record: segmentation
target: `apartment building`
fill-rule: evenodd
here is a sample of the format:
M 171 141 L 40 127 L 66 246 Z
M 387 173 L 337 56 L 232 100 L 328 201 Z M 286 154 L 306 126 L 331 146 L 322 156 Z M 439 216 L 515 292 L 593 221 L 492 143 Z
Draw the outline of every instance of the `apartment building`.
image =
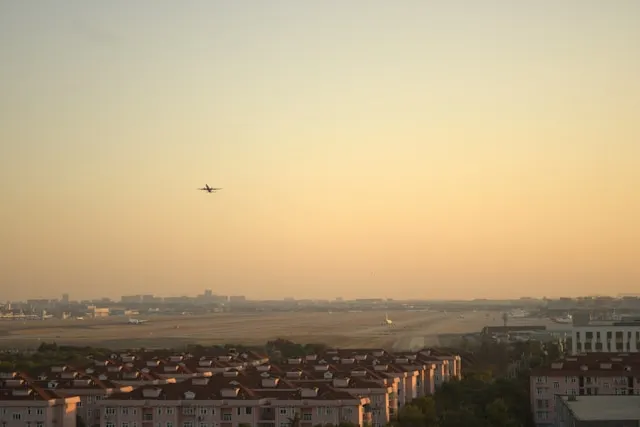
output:
M 397 413 L 398 405 L 397 392 L 399 384 L 399 379 L 388 376 L 380 370 L 376 372 L 371 369 L 349 363 L 330 365 L 323 360 L 313 363 L 302 364 L 300 359 L 291 359 L 289 363 L 280 365 L 268 364 L 256 367 L 255 371 L 249 370 L 241 373 L 238 377 L 240 381 L 255 390 L 262 390 L 266 384 L 274 382 L 280 385 L 288 384 L 284 387 L 312 387 L 317 384 L 323 384 L 349 393 L 355 396 L 366 396 L 370 398 L 370 406 L 373 424 L 385 425 Z M 257 372 L 262 385 L 258 385 L 249 378 Z M 273 383 L 268 387 L 274 387 Z
M 381 349 L 331 350 L 321 354 L 289 359 L 272 364 L 264 355 L 219 349 L 203 349 L 194 353 L 175 354 L 165 351 L 112 354 L 107 360 L 88 360 L 80 366 L 54 366 L 33 379 L 15 374 L 6 378 L 7 383 L 56 397 L 58 405 L 76 399 L 73 410 L 88 426 L 119 427 L 142 427 L 148 424 L 154 427 L 235 427 L 243 423 L 266 427 L 288 426 L 292 416 L 299 416 L 303 427 L 321 424 L 338 424 L 343 421 L 375 427 L 382 427 L 394 419 L 399 409 L 414 398 L 434 394 L 436 386 L 461 373 L 457 356 L 420 352 L 392 354 Z
M 538 368 L 532 371 L 530 381 L 531 405 L 536 424 L 540 426 L 549 426 L 554 424 L 556 417 L 556 396 L 635 395 L 640 395 L 640 354 L 636 353 L 613 354 L 609 353 L 592 353 L 568 357 L 552 363 L 549 367 Z
M 86 425 L 91 426 L 96 425 L 100 423 L 100 413 L 99 402 L 115 393 L 132 392 L 134 387 L 128 386 L 126 387 L 117 385 L 107 380 L 103 380 L 85 375 L 78 372 L 73 379 L 49 380 L 41 380 L 30 382 L 35 386 L 43 390 L 54 391 L 59 395 L 65 397 L 78 397 L 79 400 L 76 406 L 76 413 L 82 419 Z
M 336 362 L 335 355 L 339 353 L 342 358 L 347 360 L 354 359 L 357 364 L 367 366 L 372 366 L 376 364 L 385 364 L 389 366 L 400 366 L 402 371 L 418 371 L 417 377 L 413 375 L 408 384 L 404 384 L 403 376 L 399 376 L 402 380 L 399 390 L 401 395 L 406 390 L 401 398 L 402 402 L 410 401 L 412 398 L 434 394 L 436 388 L 453 378 L 461 378 L 461 357 L 456 355 L 440 353 L 436 356 L 432 350 L 427 349 L 416 352 L 403 352 L 390 354 L 381 349 L 370 350 L 362 349 L 358 350 L 328 350 L 326 356 L 334 355 L 329 362 Z M 415 388 L 415 392 L 409 391 Z M 415 382 L 415 386 L 410 383 Z
M 117 394 L 102 402 L 104 416 L 101 421 L 101 427 L 131 426 L 146 423 L 171 427 L 191 426 L 196 427 L 232 427 L 241 424 L 289 427 L 291 419 L 297 415 L 301 421 L 301 427 L 309 427 L 319 424 L 350 422 L 360 425 L 371 422 L 371 413 L 367 410 L 370 400 L 365 397 L 355 397 L 349 393 L 337 390 L 322 384 L 307 388 L 280 388 L 276 386 L 257 391 L 249 389 L 232 377 L 219 374 L 213 377 L 191 379 L 183 382 L 154 387 L 148 386 L 141 387 L 130 393 Z
M 599 427 L 603 426 L 618 427 L 640 427 L 640 396 L 556 396 L 556 416 L 554 427 Z
M 11 372 L 0 374 L 0 424 L 4 427 L 47 427 L 51 426 L 62 427 L 76 427 L 76 408 L 81 398 L 74 396 L 65 396 L 55 391 L 41 388 L 22 378 L 18 373 Z
M 595 352 L 624 352 L 635 353 L 640 351 L 640 321 L 634 321 L 606 322 L 591 322 L 585 325 L 574 325 L 572 328 L 572 341 L 571 354 L 575 354 Z

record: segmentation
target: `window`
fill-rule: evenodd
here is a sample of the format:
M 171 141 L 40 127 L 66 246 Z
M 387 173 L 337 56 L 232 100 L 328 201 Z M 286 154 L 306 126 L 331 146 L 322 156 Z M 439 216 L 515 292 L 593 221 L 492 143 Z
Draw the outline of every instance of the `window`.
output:
M 162 413 L 162 408 L 160 407 L 159 406 L 156 410 L 156 414 L 159 415 L 163 414 Z
M 287 412 L 287 408 L 280 408 L 279 412 L 281 416 L 282 415 L 286 415 L 288 411 Z
M 81 408 L 83 405 L 83 403 L 81 399 L 76 405 L 77 408 Z
M 36 415 L 44 415 L 44 409 L 40 408 L 37 408 L 36 411 Z
M 129 427 L 129 423 L 127 422 L 122 422 L 121 427 Z
M 231 421 L 232 419 L 232 415 L 229 413 L 224 413 L 226 414 L 222 414 L 222 421 Z
M 132 415 L 137 415 L 137 408 L 133 408 L 131 409 Z
M 251 415 L 252 413 L 252 407 L 245 407 L 245 414 L 247 415 Z
M 193 407 L 184 407 L 182 411 L 183 413 L 183 415 L 195 415 L 195 408 Z
M 305 421 L 312 421 L 312 414 L 310 413 L 304 413 L 302 418 L 304 422 Z
M 108 415 L 115 415 L 116 411 L 114 407 L 107 407 L 105 411 L 105 414 Z
M 199 427 L 207 427 L 209 426 L 205 423 L 201 423 L 200 422 Z
M 183 424 L 183 427 L 193 427 L 193 422 L 189 421 L 185 421 Z
M 206 408 L 200 408 L 199 410 L 199 414 L 202 415 L 207 415 L 208 413 L 208 409 Z
M 559 382 L 555 381 L 557 382 L 554 382 L 553 387 L 554 385 L 554 389 L 559 389 L 560 387 L 560 386 Z
M 22 419 L 22 415 L 19 413 L 13 413 L 12 418 L 14 421 L 18 421 Z
M 166 422 L 166 427 L 173 427 L 173 422 L 169 421 Z
M 122 410 L 121 411 L 122 415 L 128 415 L 129 413 L 129 408 L 124 407 L 120 409 Z
M 37 422 L 36 425 L 36 427 L 44 427 L 44 423 L 42 422 Z
M 168 407 L 170 408 L 166 408 L 166 414 L 169 415 L 173 415 L 174 413 L 174 408 Z M 168 425 L 167 427 L 169 427 Z
M 153 414 L 149 413 L 144 413 L 143 416 L 143 421 L 152 421 L 153 419 Z
M 88 418 L 91 418 L 92 416 L 92 411 L 93 410 L 89 409 L 88 408 L 87 413 Z
M 112 422 L 107 422 L 106 425 L 106 427 L 115 427 L 115 424 Z
M 290 424 L 286 422 L 282 422 L 281 424 L 280 422 L 280 427 L 289 427 L 290 425 Z

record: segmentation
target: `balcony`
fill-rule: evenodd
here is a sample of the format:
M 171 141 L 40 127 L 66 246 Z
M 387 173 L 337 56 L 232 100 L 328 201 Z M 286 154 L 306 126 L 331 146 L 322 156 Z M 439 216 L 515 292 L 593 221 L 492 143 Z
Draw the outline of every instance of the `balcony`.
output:
M 270 410 L 261 410 L 259 416 L 259 422 L 266 421 L 276 422 L 275 421 L 276 415 L 274 410 L 272 409 L 268 409 Z

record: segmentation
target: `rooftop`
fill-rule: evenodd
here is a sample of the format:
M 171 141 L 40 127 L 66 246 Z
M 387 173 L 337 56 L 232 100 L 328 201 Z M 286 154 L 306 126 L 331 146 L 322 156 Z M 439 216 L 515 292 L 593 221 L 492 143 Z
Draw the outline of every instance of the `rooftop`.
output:
M 570 409 L 576 419 L 583 421 L 612 421 L 635 420 L 640 420 L 640 395 L 626 395 L 622 396 L 612 395 L 605 395 L 589 396 L 583 395 L 581 396 L 575 396 L 577 400 L 569 400 L 569 396 L 562 396 L 566 406 Z

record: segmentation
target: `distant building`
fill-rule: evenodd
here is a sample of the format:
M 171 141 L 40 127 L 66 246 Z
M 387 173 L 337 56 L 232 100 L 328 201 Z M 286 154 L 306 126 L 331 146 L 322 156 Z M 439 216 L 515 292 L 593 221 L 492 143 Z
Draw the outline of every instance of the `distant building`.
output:
M 121 302 L 124 303 L 141 303 L 142 301 L 142 295 L 132 295 L 130 296 L 121 296 Z
M 244 302 L 246 301 L 246 297 L 244 296 L 230 296 L 229 299 L 230 302 Z
M 99 308 L 95 306 L 89 306 L 88 308 L 91 314 L 94 318 L 107 317 L 110 315 L 110 308 Z
M 141 295 L 141 301 L 144 303 L 149 303 L 158 302 L 158 298 L 151 294 Z
M 209 298 L 211 298 L 213 294 L 212 295 L 212 290 L 210 289 L 205 289 L 204 292 L 204 297 Z
M 69 304 L 69 295 L 68 293 L 64 293 L 63 295 L 62 293 L 61 303 L 64 304 Z
M 517 332 L 535 331 L 538 332 L 545 331 L 547 330 L 546 326 L 542 325 L 523 325 L 519 326 L 485 326 L 482 330 L 482 334 L 486 335 L 499 334 L 505 334 Z

